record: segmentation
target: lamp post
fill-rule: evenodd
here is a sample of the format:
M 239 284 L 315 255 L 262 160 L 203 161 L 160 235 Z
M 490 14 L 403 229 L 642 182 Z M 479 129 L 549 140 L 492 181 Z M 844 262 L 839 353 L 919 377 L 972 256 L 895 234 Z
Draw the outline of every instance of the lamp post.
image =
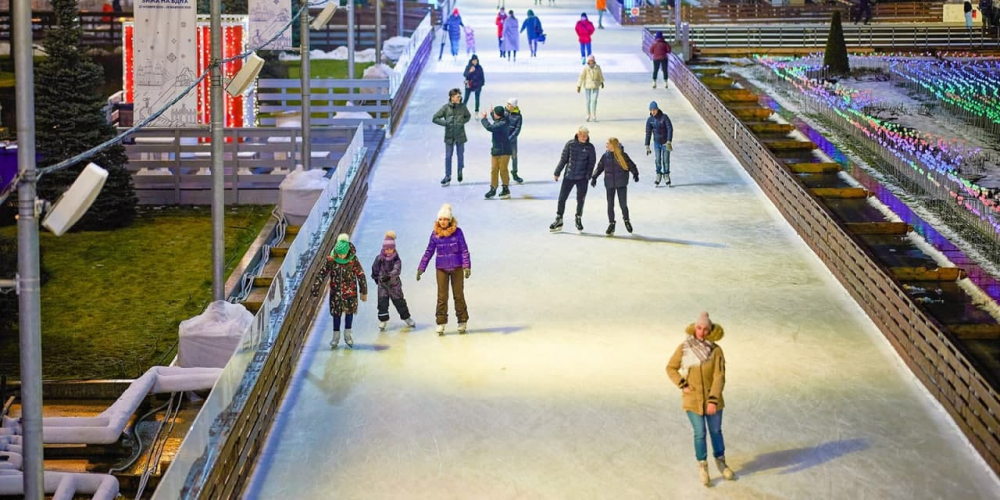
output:
M 397 0 L 397 37 L 404 37 L 404 0 Z
M 224 102 L 223 98 L 221 57 L 222 49 L 221 0 L 210 0 L 210 57 L 212 62 L 210 80 L 210 102 L 212 201 L 211 209 L 212 217 L 212 252 L 213 300 L 217 301 L 225 299 L 224 262 L 224 211 L 225 207 L 224 178 Z
M 355 79 L 355 15 L 354 0 L 348 0 L 348 79 L 352 80 Z
M 301 162 L 303 170 L 311 170 L 311 93 L 310 70 L 310 31 L 308 5 L 308 0 L 302 0 L 303 12 L 299 19 L 300 27 L 300 62 L 301 134 L 302 138 L 301 153 Z
M 376 59 L 376 65 L 381 64 L 382 36 L 382 4 L 381 0 L 376 0 L 376 45 L 375 49 Z

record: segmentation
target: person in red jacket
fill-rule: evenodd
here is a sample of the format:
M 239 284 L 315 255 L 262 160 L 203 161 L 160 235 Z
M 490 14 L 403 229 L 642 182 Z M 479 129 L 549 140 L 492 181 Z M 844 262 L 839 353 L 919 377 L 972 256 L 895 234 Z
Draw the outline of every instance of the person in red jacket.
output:
M 595 30 L 594 25 L 589 21 L 585 12 L 581 14 L 581 19 L 576 23 L 575 30 L 580 44 L 581 58 L 581 64 L 586 64 L 588 55 L 589 57 L 592 53 L 591 46 L 591 37 Z
M 664 41 L 662 31 L 657 31 L 653 42 L 650 48 L 650 52 L 653 62 L 653 83 L 652 88 L 657 88 L 657 74 L 661 67 L 664 81 L 664 88 L 668 88 L 668 56 L 671 52 L 671 48 L 669 44 Z
M 503 58 L 505 57 L 505 52 L 503 49 L 503 31 L 504 23 L 507 17 L 506 12 L 501 8 L 498 14 L 495 22 L 497 27 L 498 44 L 500 52 L 500 57 Z

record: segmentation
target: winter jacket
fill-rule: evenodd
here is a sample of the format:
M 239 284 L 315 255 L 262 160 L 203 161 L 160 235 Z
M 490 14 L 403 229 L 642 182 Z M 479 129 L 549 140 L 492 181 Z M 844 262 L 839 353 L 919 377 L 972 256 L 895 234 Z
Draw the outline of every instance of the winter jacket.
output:
M 591 37 L 595 30 L 594 25 L 589 20 L 581 19 L 576 23 L 575 30 L 580 43 L 591 43 Z
M 574 136 L 571 140 L 566 143 L 561 155 L 560 161 L 555 170 L 554 175 L 558 178 L 566 167 L 566 174 L 565 179 L 570 180 L 576 180 L 587 179 L 591 177 L 597 160 L 595 148 L 589 141 L 581 142 Z
M 520 134 L 523 121 L 519 108 L 515 108 L 508 112 L 506 119 L 508 123 L 509 131 L 508 130 L 510 141 L 513 145 L 517 143 L 517 138 Z
M 462 30 L 462 26 L 464 26 L 461 16 L 459 15 L 452 14 L 447 20 L 444 25 L 444 29 L 446 29 L 448 33 L 449 39 L 455 41 L 459 40 Z
M 505 117 L 490 123 L 489 118 L 482 118 L 481 121 L 485 129 L 492 133 L 492 139 L 491 156 L 503 156 L 512 154 L 512 148 L 510 140 L 510 129 Z
M 645 138 L 645 146 L 650 146 L 650 138 L 654 139 L 657 144 L 664 144 L 672 141 L 673 130 L 672 123 L 667 115 L 661 109 L 655 117 L 651 115 L 647 118 Z
M 507 51 L 519 51 L 519 21 L 513 16 L 509 16 L 503 23 L 503 35 L 502 50 Z
M 497 27 L 497 33 L 498 39 L 503 39 L 504 22 L 507 17 L 506 12 L 500 11 L 497 16 L 495 23 Z
M 963 5 L 963 11 L 964 13 L 968 13 L 972 11 L 973 10 L 972 5 L 970 1 L 966 0 Z
M 463 75 L 467 83 L 465 87 L 474 91 L 481 89 L 485 83 L 485 77 L 482 65 L 478 63 L 479 59 L 475 55 L 467 65 Z M 477 62 L 474 73 L 469 71 L 473 66 L 471 62 L 474 58 Z
M 596 9 L 599 11 L 606 10 L 606 0 L 596 0 Z
M 403 299 L 403 292 L 400 278 L 401 268 L 401 260 L 398 253 L 393 253 L 392 257 L 387 257 L 384 253 L 380 252 L 373 262 L 372 267 L 371 276 L 377 287 L 379 297 L 383 298 L 387 297 L 395 299 Z
M 613 153 L 609 151 L 605 152 L 598 163 L 597 168 L 591 178 L 595 181 L 604 172 L 604 184 L 606 188 L 619 188 L 628 186 L 628 179 L 630 174 L 638 183 L 638 171 L 635 164 L 623 149 L 623 155 L 627 164 L 628 170 L 623 169 L 615 158 Z
M 358 261 L 355 248 L 352 242 L 348 256 L 348 262 L 344 264 L 337 263 L 332 256 L 328 256 L 326 262 L 315 279 L 313 285 L 313 294 L 317 293 L 319 287 L 325 277 L 329 276 L 329 283 L 330 291 L 329 298 L 330 310 L 332 314 L 346 313 L 347 314 L 357 314 L 357 300 L 350 300 L 355 298 L 360 294 L 367 295 L 367 283 L 363 267 Z
M 528 40 L 531 41 L 538 38 L 543 32 L 542 24 L 537 16 L 528 16 L 522 25 L 520 31 L 522 32 L 526 32 Z
M 682 343 L 676 350 L 670 359 L 666 367 L 666 371 L 669 377 L 680 390 L 690 386 L 692 390 L 688 393 L 682 393 L 682 410 L 694 412 L 698 415 L 704 415 L 708 403 L 715 403 L 718 411 L 724 409 L 723 391 L 725 383 L 725 359 L 721 348 L 717 343 L 712 350 L 708 360 L 704 363 Z M 713 325 L 712 331 L 706 338 L 715 342 L 723 337 L 723 331 L 721 325 Z M 690 324 L 686 330 L 688 335 L 694 335 L 694 324 Z
M 650 53 L 654 61 L 665 61 L 672 50 L 669 44 L 661 38 L 655 40 L 650 47 Z
M 984 22 L 990 18 L 993 5 L 993 0 L 980 0 L 978 6 L 981 16 L 983 16 Z
M 432 256 L 436 254 L 435 266 L 437 270 L 452 271 L 460 268 L 471 269 L 471 263 L 470 254 L 462 230 L 456 227 L 457 222 L 453 221 L 453 233 L 448 230 L 442 230 L 436 225 L 430 237 L 428 245 L 419 265 L 418 269 L 422 274 L 426 269 Z
M 448 103 L 441 107 L 433 116 L 433 123 L 445 127 L 445 133 L 444 142 L 449 145 L 456 144 L 463 144 L 467 142 L 467 138 L 465 128 L 465 124 L 471 120 L 471 114 L 466 106 L 461 103 Z
M 602 70 L 598 64 L 595 64 L 592 69 L 588 63 L 584 67 L 579 78 L 578 87 L 586 89 L 599 89 L 603 87 L 604 81 Z

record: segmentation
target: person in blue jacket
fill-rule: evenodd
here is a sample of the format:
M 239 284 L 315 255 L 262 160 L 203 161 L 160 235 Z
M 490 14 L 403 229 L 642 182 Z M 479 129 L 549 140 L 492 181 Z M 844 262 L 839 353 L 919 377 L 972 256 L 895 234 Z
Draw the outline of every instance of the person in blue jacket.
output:
M 480 97 L 482 89 L 485 83 L 485 78 L 482 66 L 479 63 L 479 59 L 477 55 L 473 54 L 466 67 L 463 74 L 465 81 L 465 92 L 463 104 L 467 105 L 471 95 L 474 94 L 475 98 L 474 112 L 478 114 L 480 110 Z
M 462 19 L 457 8 L 455 8 L 452 13 L 444 24 L 444 28 L 447 32 L 450 43 L 451 54 L 456 58 L 459 52 L 460 39 L 462 34 L 462 29 L 464 26 Z
M 543 33 L 542 26 L 540 20 L 530 8 L 527 12 L 527 17 L 521 27 L 520 32 L 527 32 L 528 43 L 531 57 L 536 57 L 538 44 Z
M 670 154 L 672 150 L 672 139 L 673 131 L 672 124 L 668 116 L 659 109 L 656 102 L 652 101 L 649 106 L 650 115 L 647 119 L 645 137 L 646 155 L 655 151 L 656 178 L 655 183 L 658 187 L 662 180 L 666 186 L 671 186 L 670 173 Z M 653 138 L 653 150 L 650 149 L 650 142 Z

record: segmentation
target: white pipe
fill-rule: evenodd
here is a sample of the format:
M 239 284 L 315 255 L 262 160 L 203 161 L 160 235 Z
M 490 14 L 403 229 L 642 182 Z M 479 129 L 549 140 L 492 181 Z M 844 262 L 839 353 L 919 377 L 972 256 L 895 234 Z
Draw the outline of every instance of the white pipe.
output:
M 53 494 L 53 500 L 71 500 L 79 494 L 91 495 L 94 500 L 113 500 L 118 496 L 119 486 L 117 479 L 110 475 L 96 474 L 51 472 L 45 471 L 44 476 L 44 490 L 46 494 Z M 4 473 L 0 475 L 0 495 L 12 496 L 24 494 L 22 474 L 18 473 L 14 474 Z

